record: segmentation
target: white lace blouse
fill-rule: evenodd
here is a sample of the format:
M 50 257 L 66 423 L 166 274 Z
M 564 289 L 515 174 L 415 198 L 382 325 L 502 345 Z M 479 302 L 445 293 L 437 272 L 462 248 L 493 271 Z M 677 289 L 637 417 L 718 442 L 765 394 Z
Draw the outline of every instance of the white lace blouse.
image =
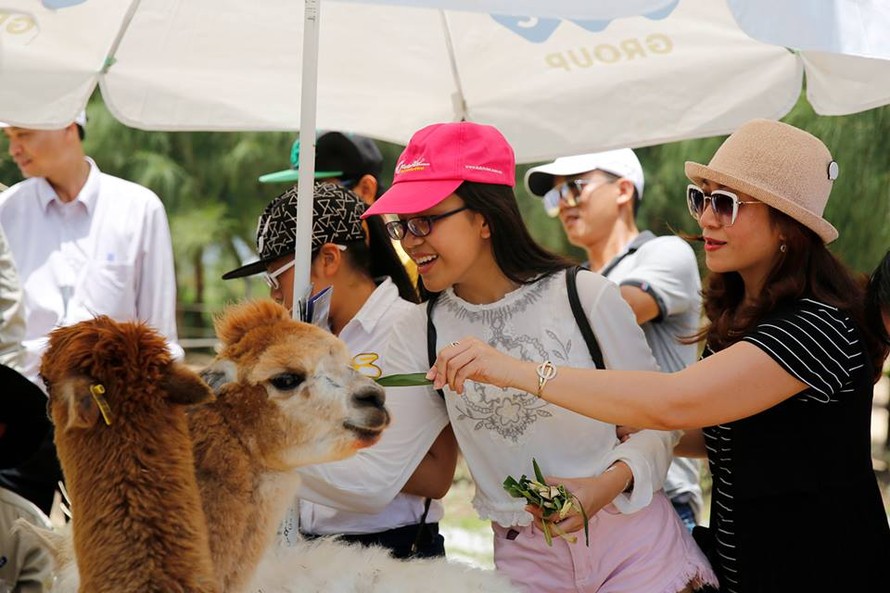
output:
M 543 401 L 525 392 L 468 382 L 462 396 L 446 388 L 444 402 L 458 441 L 476 485 L 474 505 L 481 518 L 495 521 L 503 526 L 526 525 L 532 521 L 521 499 L 511 498 L 501 487 L 506 476 L 533 475 L 532 458 L 536 459 L 545 475 L 564 477 L 597 476 L 617 460 L 623 460 L 632 468 L 635 484 L 631 493 L 619 495 L 613 502 L 620 512 L 629 513 L 649 505 L 653 492 L 662 488 L 677 433 L 654 431 L 639 431 L 623 444 L 616 439 L 615 426 L 588 418 Z M 474 305 L 458 298 L 450 288 L 441 295 L 432 314 L 437 331 L 437 351 L 452 341 L 472 335 L 513 356 L 529 361 L 551 360 L 556 366 L 593 367 L 590 355 L 570 309 L 563 271 L 519 288 L 492 304 Z M 578 274 L 579 297 L 601 348 L 607 368 L 618 369 L 658 370 L 656 363 L 630 309 L 615 286 L 599 274 L 584 272 Z M 422 303 L 398 322 L 387 355 L 391 373 L 422 372 L 429 368 L 426 337 L 426 306 Z M 430 387 L 402 388 L 416 390 L 418 397 L 428 396 Z

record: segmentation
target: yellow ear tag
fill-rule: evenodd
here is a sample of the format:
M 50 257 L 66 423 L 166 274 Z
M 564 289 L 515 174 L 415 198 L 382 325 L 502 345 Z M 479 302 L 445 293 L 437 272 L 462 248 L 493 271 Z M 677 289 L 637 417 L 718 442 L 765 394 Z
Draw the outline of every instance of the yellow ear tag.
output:
M 104 386 L 100 384 L 94 384 L 89 387 L 94 400 L 99 408 L 106 425 L 111 425 L 112 421 L 110 408 L 104 396 L 105 392 Z

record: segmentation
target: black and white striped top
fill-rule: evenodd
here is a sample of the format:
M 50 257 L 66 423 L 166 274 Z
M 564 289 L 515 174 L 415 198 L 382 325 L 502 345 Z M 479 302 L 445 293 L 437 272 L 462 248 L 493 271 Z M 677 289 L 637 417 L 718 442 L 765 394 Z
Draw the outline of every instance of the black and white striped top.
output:
M 849 491 L 851 482 L 865 480 L 870 469 L 868 423 L 871 401 L 871 366 L 853 321 L 842 311 L 811 299 L 802 299 L 793 306 L 771 313 L 743 340 L 760 348 L 789 373 L 809 387 L 770 409 L 746 419 L 703 429 L 713 481 L 711 516 L 715 567 L 721 579 L 721 591 L 728 593 L 767 590 L 789 575 L 795 575 L 797 585 L 816 557 L 809 552 L 822 545 L 820 531 L 802 538 L 801 525 L 822 520 L 822 517 L 794 517 L 798 507 L 793 505 L 777 510 L 786 500 L 805 501 L 813 506 L 799 512 L 808 513 L 834 503 L 831 493 L 838 481 L 838 491 Z M 824 508 L 826 514 L 838 514 L 837 508 Z M 825 538 L 837 537 L 828 527 Z M 837 439 L 840 434 L 850 435 L 849 439 Z

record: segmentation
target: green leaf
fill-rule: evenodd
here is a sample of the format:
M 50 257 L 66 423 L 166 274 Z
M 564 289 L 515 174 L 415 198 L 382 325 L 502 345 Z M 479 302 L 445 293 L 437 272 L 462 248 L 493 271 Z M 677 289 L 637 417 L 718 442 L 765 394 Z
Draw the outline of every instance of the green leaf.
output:
M 540 509 L 544 520 L 556 515 L 560 520 L 565 518 L 576 506 L 583 518 L 586 544 L 589 547 L 589 528 L 587 514 L 577 497 L 572 494 L 563 484 L 555 485 L 549 485 L 544 481 L 543 474 L 534 458 L 532 462 L 537 480 L 531 480 L 525 474 L 518 480 L 509 475 L 503 482 L 503 488 L 514 498 L 525 498 L 527 503 Z M 570 543 L 575 543 L 577 538 L 567 533 L 555 524 L 548 521 L 543 521 L 543 532 L 546 544 L 552 545 L 553 532 Z
M 545 479 L 534 457 L 532 460 L 535 476 L 538 482 L 542 484 L 546 484 Z
M 543 532 L 546 544 L 549 546 L 552 546 L 552 536 L 550 530 L 550 522 L 543 522 Z
M 577 498 L 573 496 L 577 506 L 580 510 L 584 524 L 585 542 L 589 548 L 589 519 L 585 509 Z
M 422 386 L 432 384 L 432 382 L 426 378 L 426 373 L 395 374 L 380 377 L 374 380 L 380 385 L 384 387 Z

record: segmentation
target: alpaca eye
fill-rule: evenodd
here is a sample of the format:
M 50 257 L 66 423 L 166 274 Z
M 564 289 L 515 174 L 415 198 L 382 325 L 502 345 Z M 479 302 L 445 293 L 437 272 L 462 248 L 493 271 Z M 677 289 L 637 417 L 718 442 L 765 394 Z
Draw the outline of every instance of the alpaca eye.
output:
M 282 373 L 271 378 L 270 382 L 274 388 L 280 391 L 288 391 L 296 389 L 305 380 L 305 376 L 297 373 Z

